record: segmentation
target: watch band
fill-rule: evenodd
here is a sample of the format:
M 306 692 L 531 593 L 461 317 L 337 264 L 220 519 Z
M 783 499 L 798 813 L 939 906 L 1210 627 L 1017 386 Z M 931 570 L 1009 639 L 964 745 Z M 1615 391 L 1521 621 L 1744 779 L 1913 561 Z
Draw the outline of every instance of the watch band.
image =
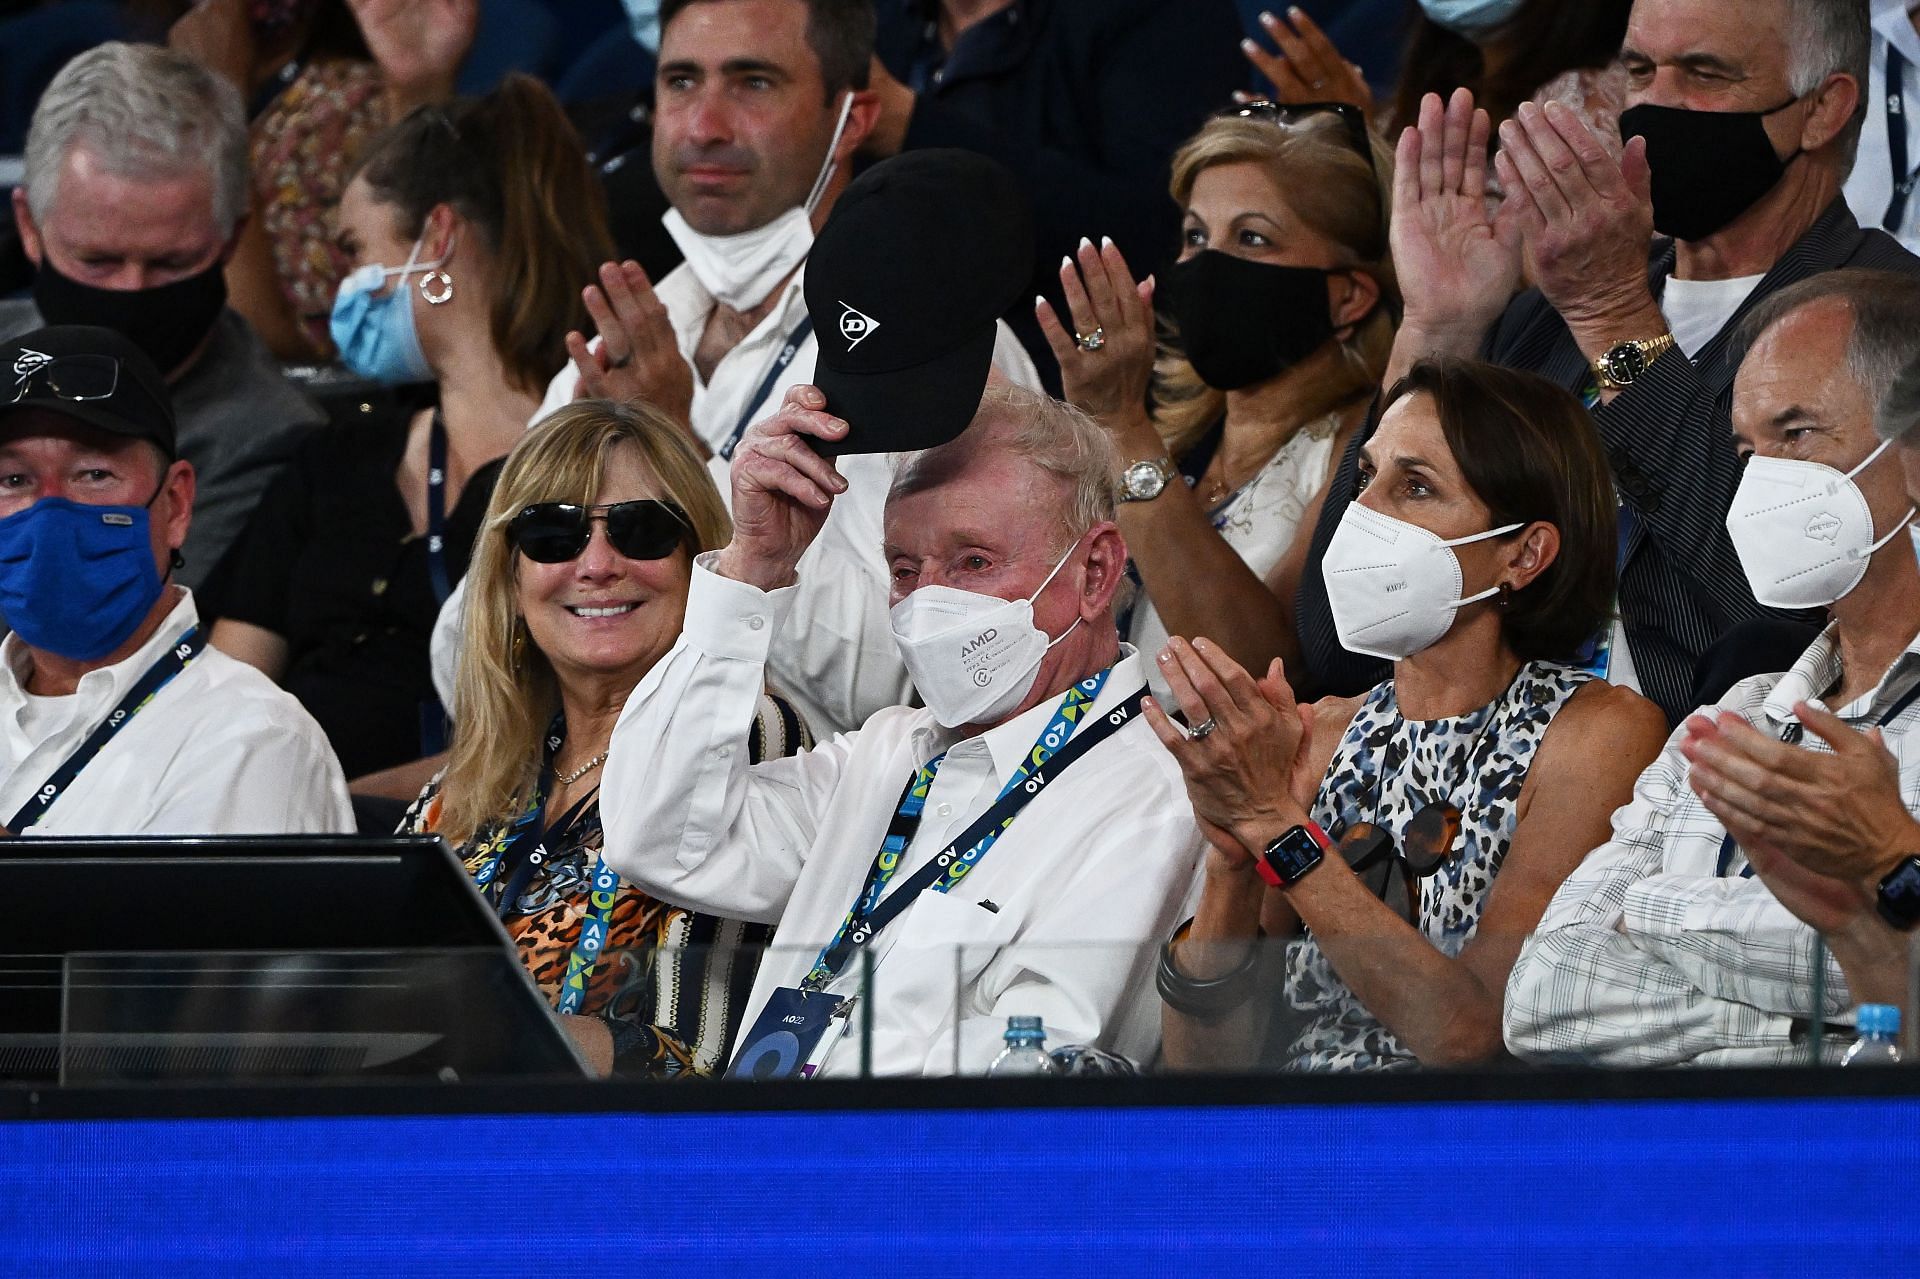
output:
M 1883 919 L 1894 928 L 1910 932 L 1920 925 L 1920 855 L 1909 855 L 1879 881 L 1876 893 L 1876 909 Z
M 1283 888 L 1290 887 L 1322 862 L 1334 845 L 1323 829 L 1309 820 L 1291 828 L 1266 846 L 1254 861 L 1256 872 L 1270 885 Z
M 1677 341 L 1669 331 L 1652 338 L 1624 341 L 1613 346 L 1589 365 L 1603 389 L 1617 390 L 1625 388 L 1635 382 L 1657 358 L 1677 345 Z

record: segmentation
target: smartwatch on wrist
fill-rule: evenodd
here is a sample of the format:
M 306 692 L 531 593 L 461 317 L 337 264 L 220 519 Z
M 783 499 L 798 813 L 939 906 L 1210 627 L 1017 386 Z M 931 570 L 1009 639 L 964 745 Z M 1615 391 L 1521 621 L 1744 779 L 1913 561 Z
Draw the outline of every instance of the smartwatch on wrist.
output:
M 1276 887 L 1289 887 L 1321 863 L 1332 844 L 1325 831 L 1310 821 L 1294 826 L 1267 845 L 1254 862 L 1255 871 L 1267 882 Z
M 1876 906 L 1881 917 L 1893 927 L 1902 931 L 1913 931 L 1920 922 L 1920 855 L 1909 855 L 1880 880 L 1876 895 Z

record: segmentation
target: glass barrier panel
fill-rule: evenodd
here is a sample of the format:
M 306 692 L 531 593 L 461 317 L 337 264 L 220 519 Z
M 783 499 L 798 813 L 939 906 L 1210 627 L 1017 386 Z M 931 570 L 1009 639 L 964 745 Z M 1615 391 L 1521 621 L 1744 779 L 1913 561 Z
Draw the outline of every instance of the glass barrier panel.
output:
M 16 1071 L 56 1077 L 63 1084 L 408 1078 L 446 1082 L 582 1074 L 581 1059 L 546 1010 L 513 954 L 500 948 L 398 951 L 73 954 L 63 963 L 58 1020 L 39 1032 L 29 1029 L 9 1034 Z

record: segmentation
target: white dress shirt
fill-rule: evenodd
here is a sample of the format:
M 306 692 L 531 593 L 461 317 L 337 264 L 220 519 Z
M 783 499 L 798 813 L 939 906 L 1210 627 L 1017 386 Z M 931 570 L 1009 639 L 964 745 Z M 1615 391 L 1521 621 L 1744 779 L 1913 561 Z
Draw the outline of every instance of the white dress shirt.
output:
M 1839 1020 L 1851 1004 L 1839 967 L 1828 960 L 1823 1005 L 1813 1008 L 1813 931 L 1778 902 L 1760 879 L 1741 875 L 1747 859 L 1736 846 L 1724 869 L 1719 865 L 1725 830 L 1686 783 L 1690 765 L 1679 751 L 1684 725 L 1639 778 L 1632 801 L 1614 815 L 1612 839 L 1588 856 L 1559 889 L 1512 971 L 1506 992 L 1505 1033 L 1508 1047 L 1523 1058 L 1619 1065 L 1782 1065 L 1808 1060 L 1799 1031 L 1809 1019 Z M 1793 705 L 1820 697 L 1841 678 L 1841 655 L 1830 627 L 1786 674 L 1758 676 L 1735 685 L 1720 703 L 1778 739 L 1794 724 Z M 1920 682 L 1919 640 L 1896 660 L 1876 689 L 1835 712 L 1860 732 L 1875 724 Z M 1883 727 L 1886 744 L 1898 759 L 1903 799 L 1920 813 L 1920 701 Z M 1806 733 L 1800 744 L 1811 751 L 1829 750 L 1816 734 Z
M 799 711 L 819 738 L 857 727 L 874 711 L 909 700 L 912 685 L 898 654 L 887 619 L 888 571 L 882 552 L 882 513 L 893 473 L 893 455 L 843 455 L 837 465 L 849 483 L 801 564 L 804 583 L 797 613 L 806 623 L 793 627 L 769 658 L 769 683 Z M 695 373 L 690 422 L 713 455 L 709 469 L 724 500 L 731 502 L 728 460 L 720 456 L 750 409 L 753 422 L 773 413 L 793 386 L 812 381 L 818 344 L 810 330 L 763 400 L 753 400 L 806 311 L 802 267 L 784 287 L 769 314 L 715 365 L 710 379 Z M 716 303 L 684 263 L 662 279 L 656 289 L 689 367 Z M 432 644 L 435 682 L 450 707 L 464 591 L 458 587 L 440 613 Z M 1039 390 L 1038 372 L 1010 329 L 1001 321 L 994 351 L 994 365 L 1008 381 Z M 570 362 L 554 377 L 530 427 L 575 398 L 580 377 Z
M 155 694 L 84 768 L 26 835 L 151 835 L 350 833 L 356 828 L 341 768 L 321 729 L 296 699 L 253 668 L 208 646 Z M 199 622 L 192 594 L 182 588 L 178 602 L 149 640 L 124 661 L 86 673 L 73 694 L 59 697 L 29 696 L 24 687 L 31 658 L 17 635 L 8 635 L 0 648 L 0 740 L 4 741 L 5 782 L 0 784 L 0 823 L 9 820 L 107 717 L 155 662 Z
M 1920 34 L 1913 25 L 1911 0 L 1874 0 L 1871 11 L 1872 32 L 1869 83 L 1866 89 L 1865 115 L 1855 163 L 1843 189 L 1850 208 L 1862 227 L 1881 228 L 1897 181 L 1910 175 L 1920 164 Z M 1906 135 L 1908 173 L 1897 176 L 1892 171 L 1888 129 L 1890 94 L 1886 76 L 1889 45 L 1906 61 L 1902 71 L 1903 114 L 1893 121 Z M 1910 195 L 1900 221 L 1889 231 L 1911 251 L 1920 252 L 1920 189 Z
M 1051 700 L 978 737 L 959 741 L 923 710 L 895 707 L 801 755 L 747 766 L 745 740 L 767 658 L 801 588 L 765 592 L 696 567 L 681 640 L 634 690 L 614 730 L 601 790 L 606 860 L 614 870 L 661 898 L 715 914 L 778 924 L 776 948 L 762 965 L 742 1023 L 749 1027 L 777 988 L 798 986 L 853 905 L 887 833 L 900 793 L 919 766 L 948 751 L 890 888 L 900 885 L 993 803 L 1060 703 Z M 1201 843 L 1178 767 L 1138 718 L 1047 784 L 970 874 L 947 894 L 926 891 L 874 940 L 873 1069 L 880 1074 L 943 1074 L 982 1072 L 998 1052 L 1009 1015 L 1040 1015 L 1050 1044 L 1090 1043 L 1144 1062 L 1158 1046 L 1160 1009 L 1151 975 L 1156 948 L 1195 891 Z M 814 1051 L 822 1073 L 845 1074 L 860 1067 L 857 1013 Z M 1140 658 L 1127 649 L 1091 709 L 1096 718 L 1128 698 L 1145 681 Z M 827 990 L 848 995 L 861 985 L 856 961 Z

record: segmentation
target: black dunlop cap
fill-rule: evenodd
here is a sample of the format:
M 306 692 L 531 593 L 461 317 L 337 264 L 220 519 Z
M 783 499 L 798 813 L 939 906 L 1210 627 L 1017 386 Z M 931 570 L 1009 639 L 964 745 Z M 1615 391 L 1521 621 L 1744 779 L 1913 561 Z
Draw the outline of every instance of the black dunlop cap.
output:
M 53 326 L 35 330 L 0 343 L 0 430 L 15 410 L 35 407 L 50 410 L 112 434 L 153 441 L 171 458 L 178 458 L 174 410 L 164 379 L 144 351 L 116 330 L 90 326 Z
M 820 347 L 814 381 L 826 396 L 828 412 L 849 422 L 848 437 L 821 450 L 837 454 L 924 450 L 956 438 L 973 418 L 987 384 L 998 318 L 1025 296 L 1032 278 L 1034 229 L 1030 205 L 1015 176 L 994 160 L 961 149 L 910 150 L 875 165 L 852 183 L 838 201 L 809 254 L 803 286 Z

